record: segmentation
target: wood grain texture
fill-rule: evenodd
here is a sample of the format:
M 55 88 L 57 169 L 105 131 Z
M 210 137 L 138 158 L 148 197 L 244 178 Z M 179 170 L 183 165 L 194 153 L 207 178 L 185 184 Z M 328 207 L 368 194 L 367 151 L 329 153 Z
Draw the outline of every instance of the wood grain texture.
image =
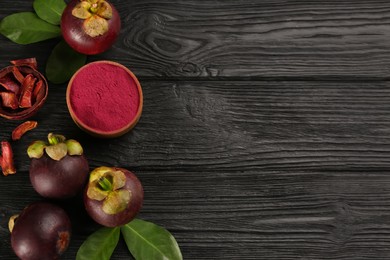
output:
M 212 1 L 190 0 L 186 1 L 166 0 L 156 2 L 148 0 L 136 1 L 121 1 L 112 1 L 120 12 L 123 25 L 119 39 L 112 49 L 105 53 L 91 58 L 91 60 L 102 59 L 116 60 L 131 68 L 140 76 L 178 77 L 277 77 L 281 76 L 292 77 L 376 78 L 388 78 L 390 52 L 389 43 L 390 34 L 389 30 L 390 2 L 381 0 L 365 1 L 346 0 L 342 1 L 261 1 L 245 0 L 237 2 L 232 0 Z M 31 48 L 24 46 L 10 46 L 10 52 L 4 53 L 4 61 L 17 55 L 36 53 L 47 59 L 48 51 L 38 43 Z M 32 9 L 29 1 L 8 1 L 0 7 L 0 18 L 16 11 Z M 0 45 L 4 44 L 6 40 L 0 37 Z
M 223 171 L 230 171 L 258 169 L 277 170 L 299 168 L 311 169 L 346 170 L 353 168 L 357 170 L 371 169 L 384 170 L 390 166 L 389 150 L 390 121 L 387 116 L 390 105 L 390 90 L 387 82 L 367 83 L 303 82 L 267 82 L 259 81 L 243 82 L 239 81 L 217 82 L 176 82 L 142 81 L 144 96 L 144 109 L 140 121 L 134 130 L 123 137 L 111 140 L 96 140 L 80 131 L 72 121 L 67 110 L 64 97 L 66 89 L 62 87 L 52 87 L 46 104 L 35 118 L 39 123 L 38 128 L 25 136 L 24 140 L 17 142 L 19 155 L 35 137 L 46 138 L 48 131 L 64 133 L 71 138 L 78 136 L 86 140 L 85 149 L 95 166 L 105 162 L 130 167 L 161 169 L 172 168 L 179 169 L 212 169 L 219 168 Z M 1 138 L 9 138 L 11 130 L 20 122 L 2 121 Z M 26 156 L 25 152 L 18 169 L 27 171 Z
M 93 139 L 80 132 L 69 117 L 63 97 L 65 88 L 59 88 L 50 95 L 46 105 L 35 118 L 41 125 L 14 144 L 18 174 L 4 178 L 0 185 L 3 197 L 12 198 L 13 204 L 0 200 L 4 218 L 18 211 L 24 204 L 39 199 L 28 183 L 28 165 L 25 148 L 35 138 L 44 138 L 49 130 L 60 131 L 82 140 L 92 168 L 102 164 L 122 166 L 134 170 L 144 184 L 146 197 L 140 217 L 158 223 L 170 229 L 180 244 L 186 259 L 382 259 L 389 255 L 390 211 L 389 139 L 390 121 L 386 117 L 390 102 L 390 92 L 387 82 L 367 83 L 305 82 L 213 82 L 164 82 L 146 80 L 142 82 L 145 98 L 144 112 L 139 123 L 131 133 L 110 141 Z M 82 205 L 73 206 L 74 201 L 66 206 L 76 220 L 75 237 L 65 259 L 73 259 L 78 246 L 95 227 L 83 213 Z M 2 120 L 2 139 L 7 137 L 15 124 Z M 114 260 L 127 258 L 125 246 L 118 248 Z M 12 256 L 7 243 L 0 247 L 0 255 Z M 6 220 L 2 221 L 1 241 L 7 241 Z
M 26 148 L 31 141 L 45 138 L 48 132 L 63 133 L 82 142 L 92 168 L 102 165 L 122 166 L 134 171 L 143 183 L 145 191 L 145 202 L 139 217 L 167 227 L 177 239 L 185 259 L 305 259 L 360 259 L 390 259 L 390 137 L 389 32 L 390 2 L 377 0 L 314 1 L 304 0 L 285 1 L 221 0 L 206 1 L 196 0 L 126 1 L 112 0 L 122 16 L 122 28 L 120 38 L 108 52 L 92 57 L 88 61 L 107 59 L 120 62 L 133 70 L 140 80 L 144 91 L 144 109 L 140 122 L 129 134 L 113 140 L 103 140 L 92 138 L 77 128 L 68 114 L 65 101 L 66 86 L 50 84 L 48 102 L 34 118 L 40 125 L 17 142 L 12 142 L 18 174 L 0 178 L 0 259 L 16 259 L 11 250 L 7 225 L 8 218 L 29 203 L 41 199 L 33 190 L 29 181 Z M 86 216 L 80 197 L 60 203 L 70 214 L 74 228 L 72 242 L 63 259 L 74 259 L 78 248 L 88 235 L 99 227 Z M 6 66 L 11 59 L 37 56 L 41 72 L 57 39 L 25 46 L 17 45 L 0 36 L 0 67 Z M 14 12 L 32 10 L 32 1 L 16 0 L 3 0 L 0 6 L 0 19 Z M 0 120 L 0 139 L 10 139 L 11 132 L 20 122 Z M 112 259 L 132 259 L 121 239 Z
M 293 76 L 312 77 L 324 76 L 341 77 L 370 77 L 381 78 L 388 77 L 389 59 L 389 11 L 390 5 L 388 1 L 256 1 L 249 0 L 241 1 L 169 1 L 161 1 L 156 5 L 154 1 L 144 1 L 131 4 L 124 1 L 117 5 L 122 9 L 123 19 L 129 26 L 122 31 L 120 41 L 110 55 L 132 67 L 141 75 L 200 77 L 240 77 L 244 76 L 253 77 Z

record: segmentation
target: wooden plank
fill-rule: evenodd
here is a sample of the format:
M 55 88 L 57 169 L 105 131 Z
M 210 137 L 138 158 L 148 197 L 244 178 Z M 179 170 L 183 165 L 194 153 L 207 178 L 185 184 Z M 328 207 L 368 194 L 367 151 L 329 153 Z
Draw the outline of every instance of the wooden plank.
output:
M 25 148 L 35 138 L 45 138 L 48 132 L 63 133 L 73 138 L 77 136 L 85 142 L 85 150 L 93 165 L 99 165 L 105 162 L 116 165 L 128 166 L 145 169 L 164 169 L 173 167 L 177 169 L 218 169 L 222 171 L 230 171 L 258 169 L 311 169 L 348 170 L 352 168 L 359 170 L 373 169 L 384 170 L 390 166 L 389 142 L 390 121 L 387 116 L 390 105 L 390 92 L 387 82 L 367 83 L 308 82 L 291 81 L 287 82 L 218 82 L 214 81 L 181 83 L 175 82 L 142 81 L 144 96 L 144 110 L 140 121 L 133 131 L 123 137 L 111 140 L 95 140 L 78 129 L 72 121 L 67 110 L 64 97 L 66 89 L 58 87 L 51 92 L 45 105 L 35 118 L 39 123 L 39 127 L 17 142 L 15 148 L 20 170 L 27 171 Z M 0 123 L 1 129 L 0 138 L 9 138 L 12 130 L 19 122 L 8 121 L 1 119 Z
M 142 82 L 145 98 L 144 112 L 140 122 L 133 131 L 123 137 L 111 140 L 98 140 L 83 134 L 70 120 L 63 97 L 65 90 L 60 88 L 52 91 L 47 103 L 35 118 L 41 125 L 14 144 L 18 171 L 17 175 L 4 177 L 0 184 L 4 200 L 0 200 L 1 218 L 0 241 L 7 241 L 6 219 L 30 202 L 40 198 L 29 186 L 26 147 L 33 139 L 45 137 L 49 129 L 80 139 L 83 143 L 92 167 L 100 165 L 118 165 L 134 170 L 145 187 L 145 202 L 140 217 L 167 227 L 174 234 L 181 246 L 185 259 L 383 259 L 390 254 L 390 209 L 389 140 L 390 122 L 386 115 L 389 108 L 390 94 L 387 82 L 366 83 L 304 82 L 295 81 L 287 82 L 164 82 L 146 80 Z M 81 202 L 76 200 L 65 205 L 77 222 L 71 247 L 64 259 L 73 259 L 79 245 L 95 227 L 83 213 Z M 7 138 L 16 122 L 0 120 L 1 138 Z M 8 243 L 0 244 L 0 255 L 13 258 Z M 122 241 L 114 259 L 124 259 L 128 255 Z
M 163 0 L 159 1 L 141 0 L 135 2 L 112 0 L 120 13 L 123 25 L 119 40 L 108 52 L 90 58 L 90 60 L 105 59 L 118 61 L 133 69 L 138 76 L 179 77 L 203 78 L 208 77 L 285 77 L 358 78 L 387 78 L 390 59 L 388 21 L 390 13 L 390 2 L 381 0 L 367 1 L 260 1 L 244 0 L 239 2 L 231 0 L 217 1 L 190 0 L 186 1 Z M 0 45 L 6 44 L 9 49 L 3 55 L 3 62 L 16 56 L 24 56 L 37 53 L 45 62 L 49 54 L 47 50 L 54 45 L 53 41 L 27 46 L 8 45 L 7 40 L 0 36 Z M 0 18 L 17 11 L 31 10 L 31 4 L 27 1 L 16 1 L 6 0 L 0 8 Z
M 138 175 L 144 184 L 146 197 L 144 206 L 139 217 L 167 227 L 176 237 L 182 249 L 185 259 L 271 259 L 383 259 L 389 254 L 390 212 L 389 196 L 390 178 L 386 172 L 372 172 L 368 173 L 327 171 L 248 171 L 244 173 L 221 174 L 210 171 L 137 171 Z M 1 201 L 2 226 L 0 237 L 1 241 L 8 241 L 8 233 L 6 229 L 6 219 L 11 215 L 18 212 L 26 203 L 40 199 L 31 189 L 27 189 L 28 183 L 19 176 L 27 172 L 22 172 L 17 176 L 6 177 L 0 184 L 0 189 L 9 191 L 2 194 L 12 199 L 13 203 Z M 63 259 L 73 259 L 78 248 L 82 242 L 97 226 L 87 221 L 80 205 L 67 204 L 67 209 L 73 214 L 75 227 L 70 248 Z M 9 244 L 5 242 L 0 245 L 0 254 L 7 259 L 13 259 Z M 125 259 L 126 251 L 123 243 L 115 250 L 118 257 L 112 259 Z
M 200 77 L 231 76 L 241 77 L 246 76 L 258 77 L 277 76 L 309 76 L 386 77 L 389 57 L 387 20 L 389 15 L 389 2 L 383 1 L 267 1 L 247 1 L 159 1 L 156 6 L 154 1 L 137 2 L 133 5 L 123 2 L 118 4 L 128 25 L 124 30 L 114 52 L 109 53 L 106 57 L 117 59 L 132 67 L 141 75 Z

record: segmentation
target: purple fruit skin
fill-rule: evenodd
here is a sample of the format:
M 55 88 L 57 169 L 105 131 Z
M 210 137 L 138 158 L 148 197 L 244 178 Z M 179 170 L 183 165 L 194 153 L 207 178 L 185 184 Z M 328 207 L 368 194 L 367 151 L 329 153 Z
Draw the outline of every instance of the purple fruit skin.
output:
M 65 40 L 72 48 L 78 52 L 88 55 L 93 55 L 101 53 L 107 50 L 113 45 L 117 38 L 120 32 L 121 27 L 121 23 L 119 13 L 111 3 L 109 3 L 112 8 L 112 18 L 108 20 L 109 28 L 108 32 L 102 35 L 96 37 L 92 37 L 86 34 L 82 29 L 84 20 L 73 16 L 72 13 L 73 8 L 81 1 L 78 0 L 72 0 L 67 6 L 62 14 L 61 21 L 61 28 L 62 34 Z
M 132 220 L 137 214 L 140 210 L 142 206 L 144 195 L 143 188 L 140 181 L 138 179 L 133 173 L 125 169 L 119 168 L 113 168 L 119 170 L 125 173 L 126 177 L 126 183 L 124 187 L 125 189 L 130 190 L 132 194 L 130 202 L 125 210 L 119 213 L 114 215 L 106 214 L 102 209 L 102 201 L 99 201 L 88 198 L 87 193 L 87 187 L 85 188 L 84 195 L 84 204 L 87 211 L 91 218 L 98 223 L 104 226 L 109 227 L 115 227 L 120 226 L 126 224 Z
M 68 247 L 71 235 L 71 222 L 65 211 L 61 208 L 53 204 L 44 202 L 36 202 L 25 208 L 16 220 L 14 227 L 11 234 L 11 246 L 17 256 L 23 260 L 46 260 L 58 259 L 59 257 Z
M 73 156 L 67 155 L 59 161 L 55 161 L 45 154 L 40 159 L 31 159 L 30 170 L 30 181 L 35 190 L 43 197 L 54 199 L 64 199 L 73 197 L 82 190 L 87 180 L 89 172 L 89 165 L 84 155 L 79 155 Z

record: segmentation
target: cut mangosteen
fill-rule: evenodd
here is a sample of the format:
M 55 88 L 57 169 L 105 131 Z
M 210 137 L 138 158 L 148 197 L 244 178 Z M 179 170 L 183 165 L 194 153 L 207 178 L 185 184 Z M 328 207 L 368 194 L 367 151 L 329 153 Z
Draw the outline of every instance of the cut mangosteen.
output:
M 12 249 L 19 258 L 25 260 L 46 260 L 58 259 L 60 255 L 64 253 L 68 247 L 71 235 L 71 222 L 66 212 L 60 207 L 50 203 L 44 202 L 38 202 L 28 205 L 18 216 L 10 218 L 11 243 Z
M 87 211 L 93 220 L 102 225 L 109 227 L 114 227 L 126 224 L 134 218 L 140 210 L 142 206 L 144 193 L 141 183 L 134 173 L 122 168 L 110 167 L 103 167 L 105 166 L 94 169 L 90 174 L 89 181 L 84 193 L 84 203 Z
M 43 141 L 36 141 L 29 146 L 28 150 L 28 154 L 31 159 L 31 162 L 29 171 L 31 184 L 36 191 L 43 197 L 55 199 L 63 199 L 73 197 L 82 190 L 87 180 L 89 171 L 88 161 L 83 154 L 83 150 L 80 144 L 74 140 L 66 140 L 64 136 L 49 134 L 48 137 L 48 143 Z

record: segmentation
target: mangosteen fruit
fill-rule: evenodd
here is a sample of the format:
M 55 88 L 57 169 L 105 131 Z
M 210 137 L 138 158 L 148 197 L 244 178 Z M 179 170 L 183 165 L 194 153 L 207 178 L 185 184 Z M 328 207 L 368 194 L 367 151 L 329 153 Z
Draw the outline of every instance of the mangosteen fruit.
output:
M 61 30 L 64 38 L 68 45 L 78 52 L 88 55 L 94 55 L 105 51 L 111 47 L 116 40 L 119 34 L 121 26 L 121 23 L 118 11 L 115 8 L 110 2 L 103 0 L 71 0 L 63 12 L 61 19 Z
M 141 183 L 135 174 L 123 168 L 101 166 L 95 169 L 90 174 L 89 181 L 84 192 L 84 202 L 86 210 L 93 220 L 102 225 L 108 227 L 117 227 L 128 223 L 135 217 L 140 210 L 143 202 L 144 193 Z
M 66 212 L 60 207 L 51 203 L 45 202 L 35 202 L 26 207 L 19 215 L 11 217 L 9 224 L 11 235 L 11 245 L 13 250 L 18 257 L 23 260 L 47 260 L 58 259 L 60 255 L 64 253 L 68 247 L 71 235 L 71 222 Z
M 33 188 L 43 197 L 54 199 L 64 199 L 73 197 L 82 191 L 87 181 L 89 171 L 89 167 L 87 159 L 83 154 L 83 149 L 79 142 L 72 139 L 67 140 L 63 135 L 48 134 L 48 142 L 40 141 L 33 142 L 28 148 L 27 152 L 31 160 L 29 171 L 30 179 Z

